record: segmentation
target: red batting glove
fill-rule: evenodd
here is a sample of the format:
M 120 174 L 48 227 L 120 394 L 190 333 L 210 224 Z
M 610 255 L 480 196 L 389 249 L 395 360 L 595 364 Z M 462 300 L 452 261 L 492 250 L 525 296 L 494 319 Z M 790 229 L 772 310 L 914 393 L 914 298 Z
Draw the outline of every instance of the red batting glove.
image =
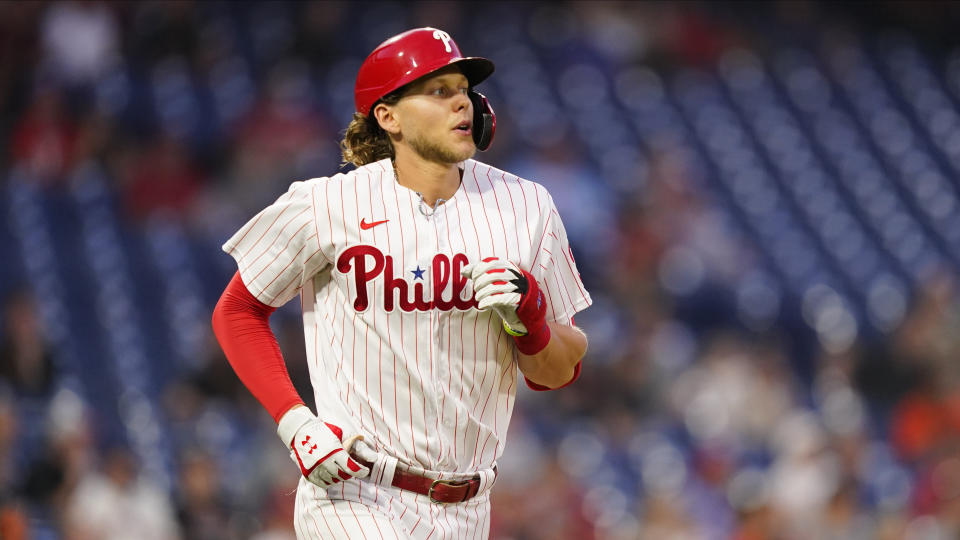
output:
M 535 355 L 549 344 L 551 334 L 545 319 L 546 301 L 535 278 L 528 272 L 519 268 L 516 264 L 490 256 L 477 264 L 464 268 L 463 275 L 473 280 L 473 285 L 479 309 L 493 308 L 503 320 L 504 328 L 514 339 L 520 352 L 527 355 Z

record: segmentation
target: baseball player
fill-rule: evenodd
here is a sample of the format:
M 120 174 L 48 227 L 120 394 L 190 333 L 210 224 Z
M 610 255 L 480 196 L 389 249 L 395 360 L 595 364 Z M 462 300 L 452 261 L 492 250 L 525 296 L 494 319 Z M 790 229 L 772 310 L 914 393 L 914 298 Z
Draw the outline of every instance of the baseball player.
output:
M 495 70 L 491 60 L 464 56 L 447 32 L 421 27 L 395 36 L 378 46 L 362 64 L 355 85 L 356 112 L 342 143 L 344 159 L 358 166 L 349 173 L 293 183 L 288 192 L 245 224 L 224 246 L 240 267 L 214 309 L 213 328 L 234 370 L 278 423 L 278 434 L 302 473 L 296 499 L 295 528 L 300 538 L 486 538 L 489 534 L 489 491 L 495 479 L 515 399 L 519 371 L 534 390 L 558 389 L 576 380 L 588 340 L 573 324 L 573 315 L 592 303 L 579 278 L 560 216 L 546 188 L 470 158 L 491 144 L 496 126 L 493 108 L 474 88 Z M 317 411 L 306 408 L 292 385 L 267 317 L 298 294 L 301 299 L 309 370 Z

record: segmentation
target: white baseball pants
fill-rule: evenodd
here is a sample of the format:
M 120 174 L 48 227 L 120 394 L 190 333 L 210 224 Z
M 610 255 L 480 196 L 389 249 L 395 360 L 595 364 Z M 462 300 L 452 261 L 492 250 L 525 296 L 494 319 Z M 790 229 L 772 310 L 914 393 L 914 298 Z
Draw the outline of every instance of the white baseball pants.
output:
M 490 530 L 490 509 L 489 490 L 485 490 L 467 502 L 447 505 L 433 504 L 426 496 L 389 486 L 379 485 L 368 480 L 351 480 L 331 487 L 325 490 L 301 478 L 297 492 L 294 518 L 297 539 L 396 539 L 401 540 L 488 539 Z

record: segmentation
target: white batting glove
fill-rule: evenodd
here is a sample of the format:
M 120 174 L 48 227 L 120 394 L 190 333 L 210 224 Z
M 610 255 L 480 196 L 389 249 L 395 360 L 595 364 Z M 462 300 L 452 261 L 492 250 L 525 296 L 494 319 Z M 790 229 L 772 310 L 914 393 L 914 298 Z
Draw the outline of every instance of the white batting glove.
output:
M 323 422 L 311 413 L 306 407 L 298 406 L 285 413 L 278 425 L 278 434 L 291 451 L 291 458 L 299 467 L 303 476 L 313 483 L 323 488 L 327 488 L 343 480 L 366 477 L 370 470 L 351 459 L 343 444 L 343 431 L 337 426 Z
M 528 322 L 538 326 L 544 324 L 543 319 L 545 308 L 538 284 L 531 274 L 521 269 L 511 261 L 490 257 L 479 263 L 469 265 L 462 270 L 462 275 L 471 279 L 479 309 L 484 310 L 492 308 L 502 318 L 506 332 L 514 336 L 525 336 L 528 332 Z

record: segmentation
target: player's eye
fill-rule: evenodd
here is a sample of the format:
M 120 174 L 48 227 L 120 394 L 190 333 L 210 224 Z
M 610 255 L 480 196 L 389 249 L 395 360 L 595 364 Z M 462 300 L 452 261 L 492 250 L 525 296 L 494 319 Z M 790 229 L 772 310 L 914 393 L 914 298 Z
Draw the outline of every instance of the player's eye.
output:
M 447 88 L 442 86 L 438 87 L 431 91 L 431 95 L 435 95 L 441 97 L 445 97 L 447 94 Z

